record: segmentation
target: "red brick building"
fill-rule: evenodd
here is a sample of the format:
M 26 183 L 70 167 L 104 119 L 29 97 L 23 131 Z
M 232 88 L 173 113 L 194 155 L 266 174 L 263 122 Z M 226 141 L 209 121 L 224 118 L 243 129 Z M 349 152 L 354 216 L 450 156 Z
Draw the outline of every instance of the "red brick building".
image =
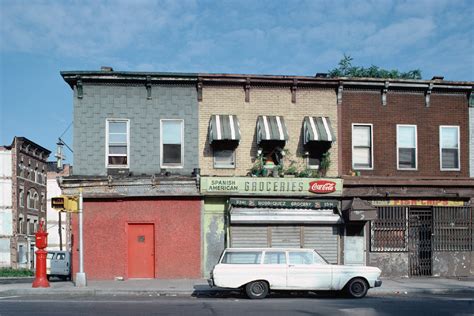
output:
M 464 276 L 474 273 L 472 222 L 472 208 L 474 200 L 474 181 L 469 176 L 469 111 L 468 104 L 473 82 L 445 82 L 440 77 L 430 81 L 368 79 L 342 80 L 338 90 L 340 142 L 339 153 L 341 164 L 340 173 L 344 179 L 344 197 L 348 199 L 359 198 L 377 207 L 377 219 L 370 221 L 354 221 L 354 233 L 364 237 L 365 263 L 380 267 L 385 275 L 408 276 Z

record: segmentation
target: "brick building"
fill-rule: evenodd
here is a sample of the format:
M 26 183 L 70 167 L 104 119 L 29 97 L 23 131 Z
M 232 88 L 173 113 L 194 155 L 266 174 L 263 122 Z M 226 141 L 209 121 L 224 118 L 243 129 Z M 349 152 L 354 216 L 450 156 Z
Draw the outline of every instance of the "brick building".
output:
M 199 144 L 201 179 L 201 191 L 204 200 L 203 213 L 203 274 L 207 275 L 225 247 L 315 247 L 332 263 L 342 262 L 341 241 L 343 237 L 343 221 L 339 211 L 342 182 L 336 178 L 338 171 L 338 150 L 336 81 L 322 78 L 249 75 L 222 75 L 200 74 L 198 81 L 199 115 Z M 333 192 L 317 192 L 309 190 L 314 181 L 326 181 L 335 187 Z
M 34 265 L 35 238 L 34 234 L 39 227 L 39 223 L 47 220 L 46 205 L 47 188 L 46 183 L 47 161 L 50 151 L 24 137 L 14 137 L 12 144 L 7 146 L 0 146 L 0 267 L 24 268 L 33 269 Z
M 355 222 L 355 228 L 365 244 L 366 253 L 364 260 L 367 264 L 381 267 L 384 275 L 405 276 L 465 276 L 473 273 L 474 261 L 472 249 L 472 210 L 474 199 L 474 181 L 469 176 L 469 111 L 468 102 L 473 84 L 462 82 L 448 82 L 436 77 L 429 81 L 390 80 L 372 79 L 342 80 L 339 88 L 340 110 L 339 122 L 340 138 L 341 175 L 344 179 L 344 198 L 358 197 L 377 207 L 378 218 L 370 222 Z
M 196 75 L 188 74 L 116 72 L 106 67 L 99 71 L 69 71 L 60 73 L 73 91 L 74 119 L 74 175 L 60 178 L 60 185 L 64 194 L 78 195 L 79 189 L 83 188 L 84 202 L 83 212 L 84 224 L 84 269 L 89 279 L 138 278 L 194 278 L 200 276 L 200 212 L 201 204 L 195 176 L 191 175 L 198 166 L 198 124 L 198 109 L 196 91 Z M 78 271 L 78 235 L 77 216 L 73 214 L 72 223 L 73 245 L 73 272 Z

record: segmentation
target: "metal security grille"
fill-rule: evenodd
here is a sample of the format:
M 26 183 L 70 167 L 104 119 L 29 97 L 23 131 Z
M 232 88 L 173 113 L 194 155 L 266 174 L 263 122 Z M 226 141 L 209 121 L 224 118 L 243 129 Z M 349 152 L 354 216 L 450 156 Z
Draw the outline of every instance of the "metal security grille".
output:
M 408 246 L 409 250 L 409 268 L 411 276 L 430 276 L 432 273 L 432 244 L 431 240 L 432 230 L 432 213 L 431 209 L 410 209 L 409 216 L 409 242 Z
M 433 212 L 434 235 L 433 242 L 433 251 L 471 251 L 473 248 L 472 244 L 473 240 L 472 231 L 472 208 L 468 207 L 434 207 Z
M 375 252 L 380 251 L 386 252 L 395 251 L 407 251 L 407 240 L 408 236 L 407 232 L 408 226 L 408 207 L 377 207 L 378 215 L 378 219 L 371 222 L 371 251 Z

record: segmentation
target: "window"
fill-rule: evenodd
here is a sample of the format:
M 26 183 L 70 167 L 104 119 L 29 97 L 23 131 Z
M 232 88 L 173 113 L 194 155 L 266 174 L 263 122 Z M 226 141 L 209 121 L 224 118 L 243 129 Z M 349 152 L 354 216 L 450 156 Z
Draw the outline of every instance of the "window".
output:
M 41 199 L 39 203 L 40 203 L 40 210 L 43 211 L 45 210 L 45 207 L 44 206 L 46 201 L 45 200 L 45 193 L 41 193 Z
M 417 125 L 397 125 L 397 165 L 399 170 L 417 170 Z
M 24 207 L 24 189 L 25 188 L 21 187 L 19 189 L 19 205 L 20 207 Z
M 161 167 L 170 168 L 179 168 L 183 166 L 183 125 L 183 120 L 161 120 Z
M 264 264 L 286 264 L 286 256 L 285 252 L 268 252 L 268 250 L 265 254 L 264 260 Z
M 129 120 L 121 119 L 107 119 L 106 124 L 106 136 L 107 140 L 106 153 L 106 167 L 113 168 L 128 168 L 129 164 Z
M 221 263 L 228 264 L 260 264 L 261 260 L 261 252 L 256 252 L 247 251 L 243 252 L 226 252 L 226 253 L 223 258 Z
M 221 149 L 215 148 L 213 149 L 214 157 L 214 168 L 235 168 L 235 150 L 231 149 Z
M 440 126 L 440 165 L 442 171 L 446 171 L 453 170 L 455 171 L 460 170 L 460 161 L 459 138 L 459 126 Z
M 377 207 L 378 218 L 371 222 L 371 251 L 387 251 L 385 252 L 394 251 L 407 251 L 408 225 L 408 207 Z
M 433 250 L 438 251 L 472 251 L 473 236 L 472 231 L 472 207 L 433 207 Z
M 24 219 L 21 215 L 19 218 L 17 230 L 19 234 L 23 234 L 24 232 Z
M 289 263 L 292 264 L 296 264 L 300 265 L 302 264 L 306 265 L 313 264 L 314 262 L 314 257 L 312 252 L 289 252 Z
M 352 124 L 352 159 L 353 169 L 366 169 L 370 170 L 373 169 L 373 153 L 372 142 L 373 144 L 372 135 L 372 124 Z

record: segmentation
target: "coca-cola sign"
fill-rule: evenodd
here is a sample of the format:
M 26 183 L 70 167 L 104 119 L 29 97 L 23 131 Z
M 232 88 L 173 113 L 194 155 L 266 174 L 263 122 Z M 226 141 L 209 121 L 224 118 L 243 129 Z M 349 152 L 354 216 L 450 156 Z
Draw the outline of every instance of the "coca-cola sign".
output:
M 310 185 L 309 190 L 310 192 L 322 194 L 331 193 L 336 191 L 336 183 L 332 181 L 324 180 L 319 180 L 317 181 L 313 181 L 308 184 Z

